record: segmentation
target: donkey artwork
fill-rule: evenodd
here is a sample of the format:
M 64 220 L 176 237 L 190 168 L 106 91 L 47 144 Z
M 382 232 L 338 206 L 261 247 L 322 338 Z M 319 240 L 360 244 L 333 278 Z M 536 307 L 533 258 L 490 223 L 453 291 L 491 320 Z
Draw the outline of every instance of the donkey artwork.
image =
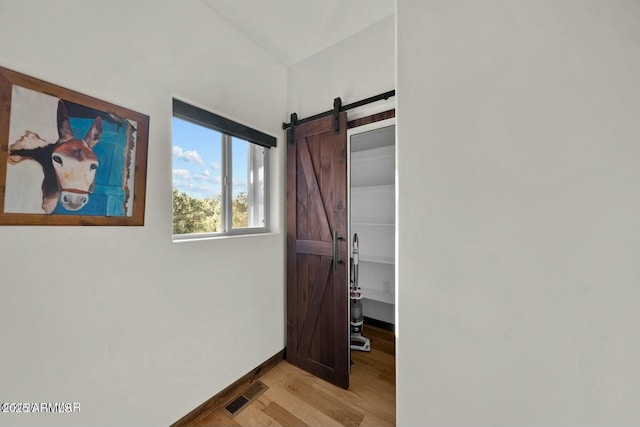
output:
M 102 118 L 97 116 L 81 141 L 73 135 L 68 113 L 63 101 L 59 99 L 57 109 L 57 129 L 59 139 L 54 143 L 49 142 L 40 137 L 37 133 L 27 130 L 22 137 L 10 146 L 8 152 L 8 164 L 15 165 L 26 160 L 33 160 L 39 164 L 44 175 L 41 186 L 42 194 L 42 210 L 47 214 L 51 214 L 59 203 L 65 209 L 69 211 L 78 211 L 87 204 L 90 195 L 94 189 L 96 174 L 99 164 L 93 148 L 99 141 L 102 135 Z
M 144 226 L 149 116 L 124 107 L 10 70 L 0 66 L 0 225 L 111 226 Z

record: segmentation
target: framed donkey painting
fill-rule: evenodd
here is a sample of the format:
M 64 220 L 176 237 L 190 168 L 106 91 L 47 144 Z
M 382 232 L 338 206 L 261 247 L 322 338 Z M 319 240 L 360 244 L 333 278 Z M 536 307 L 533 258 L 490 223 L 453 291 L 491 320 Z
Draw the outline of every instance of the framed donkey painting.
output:
M 144 225 L 144 218 L 149 117 L 131 110 L 0 67 L 0 225 Z

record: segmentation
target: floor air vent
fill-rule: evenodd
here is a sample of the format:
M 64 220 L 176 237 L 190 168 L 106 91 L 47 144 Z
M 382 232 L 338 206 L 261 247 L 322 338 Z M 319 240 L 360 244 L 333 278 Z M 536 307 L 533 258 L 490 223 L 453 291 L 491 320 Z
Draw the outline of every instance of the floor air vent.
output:
M 246 390 L 239 396 L 231 402 L 226 406 L 224 408 L 223 412 L 231 418 L 235 417 L 242 410 L 252 401 L 262 394 L 262 393 L 268 389 L 266 385 L 259 381 L 256 381 Z

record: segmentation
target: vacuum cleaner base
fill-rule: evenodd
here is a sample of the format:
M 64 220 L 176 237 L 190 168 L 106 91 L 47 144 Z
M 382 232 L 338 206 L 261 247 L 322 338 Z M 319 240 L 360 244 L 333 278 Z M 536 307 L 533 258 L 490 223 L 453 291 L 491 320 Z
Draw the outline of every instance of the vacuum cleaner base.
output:
M 368 338 L 364 337 L 361 335 L 352 335 L 350 338 L 350 346 L 352 350 L 354 350 L 368 352 L 370 351 L 370 341 Z

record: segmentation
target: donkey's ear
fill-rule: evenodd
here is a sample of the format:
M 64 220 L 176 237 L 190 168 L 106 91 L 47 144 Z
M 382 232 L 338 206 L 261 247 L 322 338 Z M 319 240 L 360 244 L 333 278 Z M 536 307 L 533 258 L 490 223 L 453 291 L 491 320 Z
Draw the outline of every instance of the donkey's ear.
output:
M 62 100 L 59 100 L 58 104 L 57 113 L 57 124 L 59 137 L 60 141 L 66 141 L 73 138 L 73 136 L 71 128 L 67 111 L 65 106 Z
M 99 141 L 101 137 L 102 133 L 102 118 L 98 115 L 87 132 L 83 140 L 92 149 Z

